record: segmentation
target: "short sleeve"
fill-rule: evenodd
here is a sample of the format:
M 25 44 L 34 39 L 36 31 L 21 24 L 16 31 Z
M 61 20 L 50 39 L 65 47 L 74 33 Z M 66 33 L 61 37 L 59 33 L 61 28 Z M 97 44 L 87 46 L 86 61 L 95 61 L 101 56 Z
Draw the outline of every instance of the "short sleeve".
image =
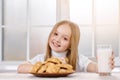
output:
M 79 55 L 79 59 L 78 63 L 80 67 L 80 71 L 88 72 L 87 71 L 88 64 L 92 62 L 89 58 L 88 60 L 88 57 L 81 55 Z
M 31 63 L 34 64 L 38 61 L 43 62 L 44 62 L 45 58 L 45 54 L 40 54 L 36 56 L 32 59 L 28 61 Z

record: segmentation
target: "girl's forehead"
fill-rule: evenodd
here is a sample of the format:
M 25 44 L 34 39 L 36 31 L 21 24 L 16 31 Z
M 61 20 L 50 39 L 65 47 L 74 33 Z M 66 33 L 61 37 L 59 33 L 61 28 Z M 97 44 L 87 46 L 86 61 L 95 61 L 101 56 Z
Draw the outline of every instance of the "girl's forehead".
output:
M 66 35 L 71 36 L 71 29 L 69 25 L 65 24 L 58 26 L 56 30 L 58 32 Z
M 69 25 L 67 24 L 63 24 L 61 26 L 60 24 L 57 28 L 57 30 L 60 29 L 68 30 L 67 29 L 70 31 L 71 31 L 71 29 Z

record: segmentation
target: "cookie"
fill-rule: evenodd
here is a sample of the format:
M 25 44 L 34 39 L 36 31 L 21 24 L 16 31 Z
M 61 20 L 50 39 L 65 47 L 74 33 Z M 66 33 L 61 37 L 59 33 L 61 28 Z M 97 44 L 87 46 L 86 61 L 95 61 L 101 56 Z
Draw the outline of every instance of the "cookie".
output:
M 42 63 L 40 62 L 36 62 L 33 66 L 30 71 L 32 73 L 36 73 L 42 65 Z
M 47 62 L 51 62 L 57 64 L 61 64 L 62 63 L 60 59 L 54 57 L 47 59 L 46 63 Z

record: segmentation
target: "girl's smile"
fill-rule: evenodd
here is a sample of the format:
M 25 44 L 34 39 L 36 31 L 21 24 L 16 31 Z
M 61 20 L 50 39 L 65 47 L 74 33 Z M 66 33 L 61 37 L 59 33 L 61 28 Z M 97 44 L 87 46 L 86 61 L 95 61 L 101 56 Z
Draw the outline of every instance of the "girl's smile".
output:
M 58 47 L 60 47 L 60 45 L 56 42 L 54 41 L 52 42 L 53 46 Z

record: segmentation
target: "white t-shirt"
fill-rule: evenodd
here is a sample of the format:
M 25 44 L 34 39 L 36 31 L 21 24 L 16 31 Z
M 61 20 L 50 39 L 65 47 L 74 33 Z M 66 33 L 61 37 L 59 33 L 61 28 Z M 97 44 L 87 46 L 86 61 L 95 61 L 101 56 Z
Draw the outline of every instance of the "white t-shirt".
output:
M 78 61 L 76 69 L 77 72 L 82 72 L 82 71 L 86 72 L 87 70 L 87 68 L 88 64 L 92 62 L 91 60 L 90 60 L 86 57 L 82 55 L 79 55 L 78 57 Z M 31 60 L 28 62 L 32 62 L 30 63 L 35 64 L 37 61 L 44 62 L 45 58 L 45 54 L 40 54 L 36 56 Z M 66 52 L 62 53 L 59 54 L 52 51 L 52 56 L 55 57 L 60 58 L 63 57 L 61 58 L 66 57 Z

